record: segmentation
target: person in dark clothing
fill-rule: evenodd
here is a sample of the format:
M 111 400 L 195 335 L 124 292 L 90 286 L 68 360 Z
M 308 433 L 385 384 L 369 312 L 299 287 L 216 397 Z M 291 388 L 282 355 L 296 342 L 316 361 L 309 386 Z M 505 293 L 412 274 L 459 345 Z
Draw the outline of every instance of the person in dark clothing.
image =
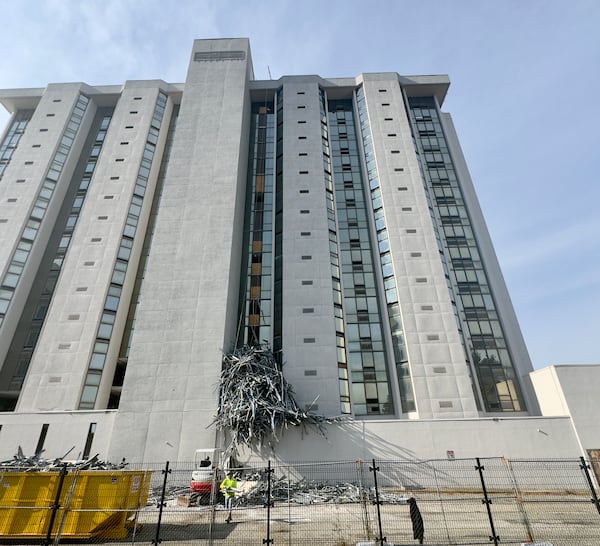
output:
M 410 516 L 412 524 L 413 530 L 413 538 L 418 540 L 419 544 L 423 544 L 424 536 L 424 527 L 423 520 L 415 499 L 411 497 L 407 501 L 409 505 L 410 511 Z

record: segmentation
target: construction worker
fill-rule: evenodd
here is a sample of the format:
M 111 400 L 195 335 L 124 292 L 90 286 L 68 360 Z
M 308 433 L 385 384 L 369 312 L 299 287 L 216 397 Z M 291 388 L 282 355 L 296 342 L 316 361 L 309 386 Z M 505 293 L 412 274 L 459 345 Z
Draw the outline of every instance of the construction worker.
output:
M 226 523 L 230 523 L 232 516 L 232 508 L 233 500 L 237 491 L 237 482 L 230 470 L 227 470 L 225 479 L 220 483 L 220 491 L 224 494 L 225 500 L 225 507 L 228 512 L 227 518 L 225 520 Z

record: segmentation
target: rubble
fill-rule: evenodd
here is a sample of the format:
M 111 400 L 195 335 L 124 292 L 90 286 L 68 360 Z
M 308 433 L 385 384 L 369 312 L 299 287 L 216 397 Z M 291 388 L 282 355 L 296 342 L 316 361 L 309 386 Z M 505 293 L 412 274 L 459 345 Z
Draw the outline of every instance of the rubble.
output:
M 119 470 L 125 468 L 128 463 L 123 459 L 120 463 L 116 464 L 100 460 L 98 454 L 88 459 L 82 460 L 65 460 L 66 456 L 70 453 L 71 449 L 62 457 L 51 459 L 46 459 L 41 457 L 41 452 L 31 456 L 25 456 L 21 447 L 22 446 L 18 446 L 17 454 L 11 459 L 0 462 L 0 471 L 28 472 L 45 471 L 57 471 L 66 466 L 68 470 Z
M 294 483 L 283 478 L 271 480 L 271 500 L 277 502 L 289 502 L 302 505 L 333 503 L 339 504 L 346 503 L 371 502 L 375 497 L 374 488 L 364 488 L 352 483 L 327 483 L 302 479 Z M 267 481 L 257 481 L 255 485 L 237 497 L 236 501 L 239 506 L 247 506 L 260 505 L 266 502 L 267 490 Z M 406 504 L 408 498 L 404 495 L 390 492 L 384 493 L 380 492 L 379 499 L 387 504 Z
M 299 408 L 294 398 L 292 388 L 287 382 L 268 345 L 245 347 L 237 348 L 233 353 L 224 355 L 220 383 L 220 401 L 218 413 L 212 424 L 229 434 L 230 441 L 225 451 L 229 453 L 235 452 L 238 446 L 261 446 L 268 441 L 278 441 L 278 435 L 289 426 L 310 425 L 316 427 L 321 434 L 325 434 L 324 424 L 340 420 L 341 417 L 327 418 Z

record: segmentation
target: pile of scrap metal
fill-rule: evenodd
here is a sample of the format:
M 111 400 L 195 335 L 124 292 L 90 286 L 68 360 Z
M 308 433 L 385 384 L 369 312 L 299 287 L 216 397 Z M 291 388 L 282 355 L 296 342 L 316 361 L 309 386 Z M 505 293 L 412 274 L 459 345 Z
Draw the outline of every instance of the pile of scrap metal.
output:
M 0 471 L 17 471 L 21 472 L 40 471 L 56 471 L 66 466 L 70 470 L 117 470 L 125 468 L 128 463 L 123 459 L 120 463 L 116 464 L 100 460 L 97 454 L 93 457 L 83 460 L 66 460 L 66 458 L 73 448 L 67 452 L 64 456 L 52 459 L 45 459 L 41 457 L 42 452 L 36 454 L 32 456 L 25 456 L 21 447 L 22 446 L 18 446 L 17 454 L 11 459 L 4 461 L 0 461 Z
M 234 453 L 239 446 L 262 446 L 265 442 L 278 441 L 278 434 L 288 426 L 309 425 L 315 426 L 324 436 L 324 424 L 339 420 L 342 418 L 327 418 L 299 408 L 294 398 L 292 388 L 287 382 L 269 346 L 246 346 L 236 349 L 233 353 L 224 355 L 220 382 L 220 401 L 218 413 L 213 423 L 217 428 L 226 432 L 229 436 L 229 445 L 225 448 L 225 453 Z
M 334 503 L 339 504 L 348 503 L 369 502 L 375 499 L 374 487 L 365 488 L 352 483 L 326 483 L 313 480 L 302 479 L 297 481 L 290 481 L 284 478 L 271 479 L 270 487 L 271 501 L 286 502 L 305 505 L 312 504 Z M 241 488 L 246 490 L 236 498 L 239 506 L 251 506 L 265 504 L 268 487 L 266 480 L 263 475 L 260 480 L 246 484 L 241 481 Z M 406 504 L 407 498 L 405 494 L 398 492 L 379 492 L 379 500 L 388 504 Z

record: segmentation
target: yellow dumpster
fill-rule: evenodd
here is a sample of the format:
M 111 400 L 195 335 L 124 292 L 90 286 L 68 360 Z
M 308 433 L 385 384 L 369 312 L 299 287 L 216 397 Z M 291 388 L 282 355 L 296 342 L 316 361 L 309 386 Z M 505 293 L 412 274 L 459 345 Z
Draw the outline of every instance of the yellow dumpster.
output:
M 59 506 L 53 524 L 51 535 L 59 534 L 64 538 L 87 538 L 96 537 L 121 539 L 127 536 L 127 520 L 137 509 L 146 505 L 152 471 L 146 470 L 96 470 L 80 471 L 69 469 L 60 488 Z M 0 538 L 39 538 L 47 535 L 54 505 L 60 485 L 60 471 L 13 472 L 0 470 Z

